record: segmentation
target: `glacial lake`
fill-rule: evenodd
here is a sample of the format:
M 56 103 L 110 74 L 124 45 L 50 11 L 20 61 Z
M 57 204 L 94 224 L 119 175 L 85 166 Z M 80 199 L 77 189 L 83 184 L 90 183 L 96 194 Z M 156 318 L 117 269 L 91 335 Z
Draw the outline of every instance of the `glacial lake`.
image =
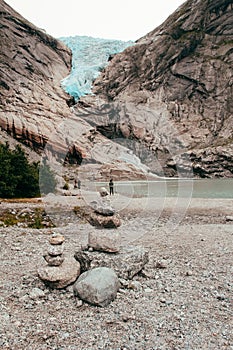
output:
M 227 179 L 172 179 L 174 178 L 164 179 L 164 178 L 153 181 L 124 181 L 114 182 L 114 186 L 115 192 L 126 196 L 133 197 L 171 197 L 214 198 L 229 198 L 233 199 L 233 178 Z M 108 189 L 108 182 L 99 182 L 94 185 L 96 189 L 102 186 L 106 187 Z

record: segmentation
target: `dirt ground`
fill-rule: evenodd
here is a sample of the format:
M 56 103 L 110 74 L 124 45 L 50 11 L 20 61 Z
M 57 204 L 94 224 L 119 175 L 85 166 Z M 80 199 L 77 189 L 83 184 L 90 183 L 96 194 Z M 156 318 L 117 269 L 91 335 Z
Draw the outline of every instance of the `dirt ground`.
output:
M 88 233 L 95 228 L 86 223 L 83 217 L 75 215 L 72 210 L 74 205 L 82 207 L 83 199 L 74 196 L 67 208 L 67 203 L 63 198 L 62 205 L 56 205 L 56 214 L 53 205 L 39 201 L 21 202 L 0 202 L 0 212 L 6 209 L 12 211 L 44 208 L 54 221 L 56 227 L 31 228 L 20 225 L 0 227 L 1 256 L 0 273 L 0 350 L 42 350 L 46 349 L 67 350 L 93 350 L 97 349 L 116 350 L 124 349 L 137 350 L 202 350 L 233 349 L 233 287 L 233 200 L 212 200 L 194 199 L 189 203 L 175 203 L 173 199 L 168 199 L 162 205 L 158 199 L 154 204 L 145 205 L 145 200 L 138 198 L 130 200 L 118 197 L 114 199 L 116 208 L 118 203 L 122 224 L 119 229 L 122 239 L 122 245 L 144 246 L 149 251 L 149 262 L 141 273 L 133 278 L 137 283 L 134 289 L 130 288 L 130 281 L 124 281 L 115 300 L 105 308 L 96 307 L 80 301 L 73 294 L 72 286 L 59 290 L 49 290 L 38 277 L 37 270 L 42 263 L 48 240 L 52 232 L 61 232 L 65 237 L 65 255 L 71 255 L 87 242 Z

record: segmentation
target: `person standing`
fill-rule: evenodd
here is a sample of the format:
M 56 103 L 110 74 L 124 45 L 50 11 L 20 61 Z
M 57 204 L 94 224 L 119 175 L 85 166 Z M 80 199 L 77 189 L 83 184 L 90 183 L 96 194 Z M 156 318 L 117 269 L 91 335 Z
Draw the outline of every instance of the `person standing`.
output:
M 109 187 L 110 195 L 113 195 L 114 193 L 114 185 L 112 177 L 109 182 Z

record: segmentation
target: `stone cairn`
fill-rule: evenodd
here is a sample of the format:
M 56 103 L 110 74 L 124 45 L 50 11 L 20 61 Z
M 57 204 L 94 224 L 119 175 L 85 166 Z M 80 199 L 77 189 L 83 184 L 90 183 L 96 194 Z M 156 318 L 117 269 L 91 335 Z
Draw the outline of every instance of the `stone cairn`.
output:
M 48 248 L 47 254 L 44 255 L 44 259 L 45 259 L 49 266 L 59 266 L 63 263 L 64 259 L 64 246 L 63 244 L 64 240 L 64 236 L 60 235 L 53 234 L 50 239 L 49 242 L 50 244 Z
M 116 228 L 120 226 L 121 225 L 121 221 L 119 215 L 115 213 L 115 210 L 111 205 L 109 197 L 109 194 L 106 188 L 102 187 L 99 192 L 100 196 L 99 200 L 97 201 L 92 201 L 90 204 L 94 211 L 90 216 L 89 219 L 89 223 L 93 226 L 97 227 L 98 228 Z
M 88 233 L 88 244 L 75 253 L 73 257 L 65 258 L 63 245 L 64 241 L 64 236 L 55 233 L 50 237 L 48 250 L 44 257 L 47 264 L 38 269 L 38 274 L 41 280 L 47 285 L 52 288 L 64 288 L 73 283 L 73 291 L 75 296 L 88 303 L 99 306 L 106 306 L 116 298 L 119 289 L 121 285 L 127 285 L 127 280 L 132 280 L 132 278 L 142 270 L 148 261 L 148 253 L 143 247 L 127 246 L 121 246 L 121 239 L 118 227 L 121 225 L 120 217 L 117 215 L 108 198 L 108 191 L 104 188 L 100 188 L 100 199 L 91 203 L 93 211 L 90 216 L 90 223 L 96 228 Z
M 127 280 L 131 280 L 136 274 L 140 272 L 148 261 L 148 253 L 143 247 L 127 246 L 129 247 L 121 246 L 121 238 L 118 229 L 121 223 L 119 216 L 115 214 L 115 210 L 112 207 L 108 198 L 108 191 L 104 188 L 100 188 L 100 194 L 101 200 L 92 202 L 91 204 L 94 212 L 91 216 L 90 223 L 97 228 L 88 233 L 88 245 L 75 253 L 74 257 L 80 263 L 81 269 L 81 274 L 74 285 L 74 294 L 89 303 L 100 306 L 107 306 L 116 296 L 121 284 L 127 285 Z
M 72 283 L 76 280 L 80 273 L 80 266 L 79 262 L 72 257 L 64 257 L 64 248 L 63 244 L 65 239 L 63 235 L 54 233 L 49 240 L 49 246 L 47 252 L 44 256 L 44 258 L 47 264 L 46 264 L 38 269 L 38 274 L 41 280 L 47 285 L 51 288 L 58 288 L 56 289 L 64 288 Z

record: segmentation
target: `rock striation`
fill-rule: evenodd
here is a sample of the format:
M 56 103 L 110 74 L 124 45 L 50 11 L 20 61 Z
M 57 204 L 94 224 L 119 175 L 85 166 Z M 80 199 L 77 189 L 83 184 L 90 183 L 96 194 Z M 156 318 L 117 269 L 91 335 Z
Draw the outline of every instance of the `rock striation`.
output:
M 46 160 L 52 158 L 61 163 L 65 162 L 85 165 L 85 173 L 90 174 L 89 164 L 99 165 L 96 173 L 98 177 L 108 176 L 110 168 L 115 167 L 122 170 L 122 174 L 126 173 L 128 177 L 136 172 L 142 177 L 147 173 L 146 167 L 134 167 L 134 157 L 128 164 L 123 160 L 114 165 L 117 153 L 122 154 L 122 160 L 128 155 L 128 148 L 119 146 L 105 137 L 82 118 L 74 114 L 71 108 L 74 102 L 74 98 L 67 94 L 61 86 L 61 82 L 71 71 L 72 54 L 69 48 L 62 42 L 52 37 L 29 22 L 2 0 L 0 0 L 0 16 L 1 20 L 0 35 L 0 106 L 0 133 L 2 141 L 6 141 L 14 145 L 18 143 L 26 145 L 28 157 L 32 160 L 38 160 L 42 153 Z M 53 170 L 57 170 L 55 165 Z
M 232 37 L 233 5 L 231 0 L 201 1 L 188 0 L 181 6 L 160 26 L 137 41 L 135 45 L 114 56 L 108 66 L 96 80 L 93 89 L 95 96 L 82 99 L 75 107 L 76 111 L 80 111 L 80 106 L 86 105 L 89 111 L 95 109 L 102 112 L 101 117 L 96 114 L 93 118 L 89 112 L 84 116 L 85 120 L 89 121 L 104 135 L 112 139 L 117 138 L 135 140 L 139 143 L 134 151 L 138 155 L 142 153 L 142 158 L 151 169 L 159 175 L 177 176 L 177 172 L 187 172 L 190 165 L 195 176 L 202 177 L 233 177 L 233 144 L 232 139 L 233 127 L 232 80 L 232 68 L 233 50 Z M 145 148 L 151 152 L 146 155 Z
M 93 94 L 81 97 L 77 104 L 61 87 L 61 81 L 70 73 L 72 56 L 71 51 L 62 43 L 27 21 L 2 0 L 0 0 L 0 15 L 1 19 L 0 38 L 0 105 L 0 132 L 2 140 L 18 142 L 27 146 L 28 150 L 34 150 L 28 155 L 31 159 L 43 151 L 49 160 L 53 155 L 57 160 L 84 166 L 84 173 L 93 180 L 100 180 L 109 176 L 111 169 L 113 177 L 124 180 L 141 179 L 149 179 L 151 170 L 156 175 L 176 176 L 179 172 L 182 176 L 212 177 L 233 177 L 233 152 L 232 55 L 233 50 L 232 39 L 233 4 L 231 0 L 202 1 L 188 0 L 173 13 L 165 22 L 119 54 L 114 55 L 107 66 L 96 80 L 92 90 Z

